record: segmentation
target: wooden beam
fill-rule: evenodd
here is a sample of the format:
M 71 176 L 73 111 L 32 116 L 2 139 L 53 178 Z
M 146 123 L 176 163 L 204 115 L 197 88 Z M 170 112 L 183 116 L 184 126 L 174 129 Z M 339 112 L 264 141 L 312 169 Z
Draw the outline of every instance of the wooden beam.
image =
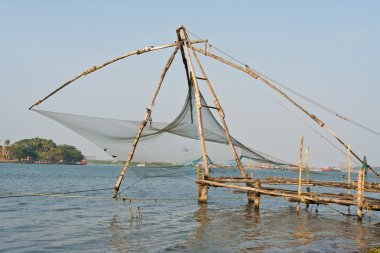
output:
M 151 119 L 151 112 L 155 104 L 155 101 L 158 95 L 158 93 L 161 87 L 166 74 L 170 67 L 179 48 L 178 46 L 177 46 L 167 62 L 161 76 L 157 86 L 150 104 L 148 108 L 145 116 L 141 124 L 139 129 L 133 142 L 133 144 L 128 157 L 123 167 L 120 175 L 115 185 L 114 190 L 113 197 L 116 198 L 122 181 L 126 172 L 128 166 L 130 162 L 133 158 L 136 148 L 142 133 L 149 119 Z
M 121 56 L 114 58 L 100 65 L 91 67 L 80 74 L 71 79 L 50 93 L 42 99 L 38 100 L 36 103 L 29 107 L 29 110 L 33 109 L 36 106 L 40 104 L 53 95 L 68 85 L 81 78 L 89 74 L 105 67 L 113 63 L 133 55 L 137 55 L 142 54 L 148 52 L 174 47 L 178 46 L 177 42 L 173 43 L 167 44 L 166 45 L 156 46 L 145 47 L 125 54 Z M 207 42 L 207 40 L 197 40 L 190 42 L 192 44 L 203 43 Z
M 186 53 L 188 66 L 190 70 L 190 74 L 192 79 L 192 84 L 194 88 L 195 95 L 197 107 L 197 111 L 198 129 L 199 134 L 201 143 L 203 160 L 204 166 L 204 174 L 206 178 L 209 176 L 209 168 L 207 154 L 204 134 L 203 129 L 203 125 L 202 114 L 201 110 L 202 108 L 200 91 L 199 88 L 193 65 L 190 54 L 189 49 L 191 46 L 187 39 L 188 37 L 185 29 L 182 25 L 178 30 L 180 34 L 181 39 L 184 43 L 184 48 Z
M 224 112 L 213 88 L 197 55 L 194 50 L 192 45 L 190 45 L 193 55 L 197 62 L 200 70 L 201 70 L 202 74 L 203 77 L 206 82 L 211 93 L 212 94 L 214 103 L 219 113 L 220 118 L 224 129 L 227 140 L 233 155 L 241 174 L 244 178 L 246 175 L 240 159 L 232 142 L 231 137 L 225 118 L 225 114 Z
M 300 146 L 300 150 L 299 155 L 300 153 L 299 162 L 299 170 L 298 187 L 298 194 L 299 198 L 301 196 L 302 184 L 302 173 L 303 165 L 302 167 L 303 155 L 303 147 L 304 137 L 302 133 L 301 137 Z M 297 212 L 301 211 L 300 210 L 300 204 L 298 201 L 297 208 Z

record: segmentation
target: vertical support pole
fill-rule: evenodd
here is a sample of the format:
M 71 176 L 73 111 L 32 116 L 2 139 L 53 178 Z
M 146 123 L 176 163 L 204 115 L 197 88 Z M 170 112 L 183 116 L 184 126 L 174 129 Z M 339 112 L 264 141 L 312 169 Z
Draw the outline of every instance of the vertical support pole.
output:
M 247 191 L 247 195 L 248 203 L 255 203 L 255 192 L 253 191 Z M 251 183 L 247 183 L 246 185 L 251 187 L 256 186 Z
M 347 160 L 348 176 L 348 185 L 349 189 L 348 190 L 348 194 L 351 194 L 351 187 L 352 189 L 351 182 L 351 159 L 350 155 L 351 157 L 350 145 L 347 145 Z M 350 206 L 348 206 L 348 210 L 349 214 L 351 212 L 350 210 Z
M 361 221 L 363 216 L 363 211 L 364 193 L 364 171 L 362 168 L 360 171 L 359 169 L 358 179 L 357 198 L 357 217 L 358 221 Z
M 191 43 L 188 43 L 187 36 L 185 29 L 182 25 L 178 31 L 181 34 L 182 31 L 182 36 L 180 36 L 183 42 L 184 42 L 184 46 L 187 56 L 188 67 L 189 67 L 192 80 L 192 84 L 194 87 L 196 102 L 197 106 L 197 110 L 198 130 L 201 143 L 203 160 L 204 164 L 204 174 L 205 178 L 208 178 L 209 174 L 208 158 L 207 157 L 206 147 L 203 129 L 202 113 L 201 110 L 202 109 L 201 98 L 200 92 L 196 76 L 195 75 L 194 69 L 189 50 L 189 47 L 191 47 Z
M 302 133 L 301 137 L 300 146 L 300 152 L 299 167 L 299 171 L 298 188 L 298 197 L 301 197 L 302 183 L 302 165 L 303 147 L 304 137 Z M 296 210 L 298 214 L 300 210 L 300 202 L 298 202 L 297 204 L 297 208 Z
M 348 176 L 349 191 L 348 192 L 350 195 L 351 191 L 351 159 L 350 157 L 351 153 L 350 149 L 350 145 L 348 145 L 347 150 L 347 157 L 348 161 L 347 159 Z
M 207 204 L 208 186 L 200 183 L 198 185 L 198 203 L 201 204 Z M 198 180 L 202 180 L 204 179 L 204 175 L 201 171 L 201 166 L 199 163 L 197 166 L 198 178 Z
M 310 179 L 309 164 L 308 165 L 309 157 L 309 148 L 308 146 L 305 152 L 305 161 L 306 173 L 307 183 L 308 185 L 306 189 L 307 193 L 310 193 L 310 188 L 309 183 L 310 185 Z M 309 204 L 306 204 L 306 208 L 309 208 Z
M 260 193 L 256 192 L 254 195 L 254 206 L 255 210 L 259 210 L 260 202 Z M 260 189 L 261 187 L 261 183 L 259 179 L 258 178 L 255 182 L 255 187 L 256 189 Z
M 117 198 L 118 192 L 122 181 L 126 172 L 128 166 L 130 162 L 133 158 L 136 148 L 142 133 L 147 123 L 151 118 L 151 112 L 155 104 L 155 101 L 157 97 L 162 84 L 168 70 L 170 66 L 173 61 L 176 54 L 179 48 L 178 46 L 177 46 L 174 51 L 171 55 L 162 73 L 158 84 L 151 102 L 148 108 L 145 116 L 142 122 L 134 140 L 128 157 L 118 178 L 114 188 L 113 198 Z
M 247 177 L 240 159 L 232 142 L 229 130 L 227 124 L 225 120 L 225 114 L 218 99 L 214 90 L 210 82 L 200 61 L 191 44 L 189 46 L 198 65 L 211 93 L 213 97 L 213 101 L 218 111 L 225 133 L 227 140 L 235 160 L 238 168 L 239 168 L 240 172 L 243 177 Z

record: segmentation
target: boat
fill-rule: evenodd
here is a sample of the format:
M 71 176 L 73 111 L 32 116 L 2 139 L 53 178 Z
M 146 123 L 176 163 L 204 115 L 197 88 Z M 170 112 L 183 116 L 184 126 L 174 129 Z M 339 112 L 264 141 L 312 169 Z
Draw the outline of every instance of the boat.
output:
M 325 167 L 323 169 L 322 167 L 322 172 L 341 172 L 341 169 L 339 168 Z

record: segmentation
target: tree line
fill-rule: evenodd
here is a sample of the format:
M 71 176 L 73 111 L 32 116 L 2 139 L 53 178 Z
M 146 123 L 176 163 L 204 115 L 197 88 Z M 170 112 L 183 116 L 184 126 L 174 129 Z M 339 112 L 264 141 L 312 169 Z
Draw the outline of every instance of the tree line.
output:
M 20 140 L 12 144 L 9 140 L 5 140 L 2 149 L 2 159 L 10 161 L 30 162 L 51 163 L 62 163 L 66 164 L 75 163 L 82 161 L 84 157 L 80 151 L 76 147 L 64 144 L 59 146 L 50 139 L 45 139 L 36 137 L 36 138 Z

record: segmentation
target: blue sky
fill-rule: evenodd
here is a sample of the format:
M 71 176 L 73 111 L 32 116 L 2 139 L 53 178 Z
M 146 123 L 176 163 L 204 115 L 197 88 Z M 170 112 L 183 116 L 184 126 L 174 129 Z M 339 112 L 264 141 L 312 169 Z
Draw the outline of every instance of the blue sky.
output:
M 176 40 L 175 29 L 182 24 L 193 32 L 275 80 L 279 81 L 309 97 L 380 132 L 379 70 L 380 52 L 380 1 L 194 1 L 186 3 L 175 1 L 5 1 L 0 2 L 0 93 L 0 140 L 8 138 L 13 141 L 36 136 L 51 138 L 59 143 L 66 143 L 78 146 L 84 154 L 105 157 L 100 150 L 86 140 L 53 122 L 27 110 L 29 106 L 64 82 L 88 68 L 125 53 L 145 46 L 165 44 Z M 326 136 L 313 122 L 259 82 L 251 80 L 243 74 L 208 59 L 201 58 L 225 109 L 232 134 L 241 141 L 249 146 L 289 161 L 296 162 L 297 158 L 299 135 L 305 133 L 305 145 L 310 146 L 311 163 L 322 167 L 327 164 L 338 165 L 346 161 L 344 157 L 312 131 L 304 122 L 312 126 Z M 171 52 L 167 50 L 128 59 L 81 80 L 51 98 L 39 108 L 49 110 L 106 117 L 138 120 L 142 119 L 161 71 Z M 366 154 L 370 163 L 380 164 L 379 147 L 379 137 L 342 122 L 297 98 L 300 103 L 319 116 L 348 142 L 361 156 Z M 165 121 L 172 119 L 180 109 L 186 90 L 183 72 L 179 60 L 170 74 L 154 113 L 154 119 Z M 304 121 L 300 121 L 272 100 L 277 100 Z

